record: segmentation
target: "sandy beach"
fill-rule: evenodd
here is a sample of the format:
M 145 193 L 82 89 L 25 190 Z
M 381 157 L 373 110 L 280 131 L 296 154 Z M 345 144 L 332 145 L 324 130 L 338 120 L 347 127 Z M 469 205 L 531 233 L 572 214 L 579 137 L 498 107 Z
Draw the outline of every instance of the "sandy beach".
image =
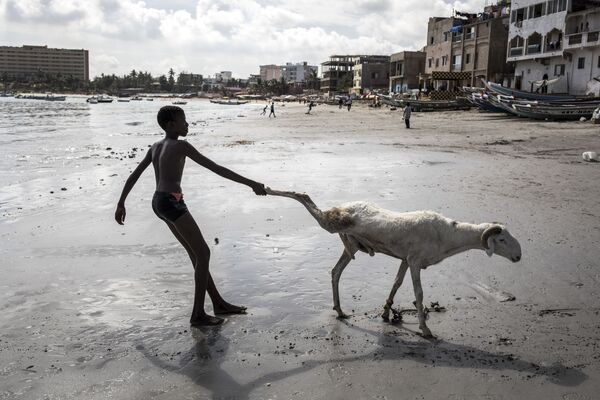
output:
M 186 201 L 211 248 L 211 271 L 226 300 L 248 306 L 248 315 L 230 316 L 221 328 L 191 329 L 188 323 L 193 300 L 193 270 L 187 255 L 149 206 L 155 185 L 152 171 L 147 170 L 127 199 L 126 225 L 118 226 L 112 217 L 123 183 L 151 143 L 161 138 L 154 116 L 162 101 L 119 109 L 116 103 L 100 112 L 80 99 L 65 114 L 82 113 L 74 121 L 61 125 L 61 114 L 51 118 L 65 128 L 20 148 L 11 132 L 29 130 L 28 124 L 1 122 L 1 139 L 14 148 L 3 160 L 0 196 L 1 277 L 0 282 L 0 399 L 551 399 L 580 400 L 597 398 L 600 387 L 600 164 L 582 161 L 583 151 L 600 151 L 600 128 L 588 122 L 563 123 L 525 120 L 474 111 L 413 114 L 410 131 L 404 128 L 400 112 L 354 104 L 351 111 L 321 104 L 307 116 L 305 104 L 276 105 L 277 119 L 260 116 L 264 103 L 250 104 L 206 117 L 197 99 L 183 107 L 191 124 L 187 140 L 215 162 L 276 189 L 308 193 L 321 209 L 361 199 L 395 211 L 433 210 L 462 222 L 502 222 L 521 243 L 524 257 L 519 264 L 475 250 L 455 256 L 422 272 L 425 305 L 437 302 L 445 309 L 429 312 L 428 323 L 437 340 L 420 338 L 416 314 L 406 314 L 403 323 L 388 324 L 379 318 L 400 262 L 384 255 L 358 254 L 343 274 L 340 284 L 342 306 L 352 317 L 338 321 L 332 307 L 330 272 L 343 250 L 339 237 L 325 232 L 299 203 L 285 198 L 255 196 L 249 188 L 225 180 L 188 161 L 182 184 Z M 395 298 L 395 307 L 411 308 L 414 295 L 410 279 L 406 279 Z M 69 134 L 68 144 L 52 145 L 53 135 Z

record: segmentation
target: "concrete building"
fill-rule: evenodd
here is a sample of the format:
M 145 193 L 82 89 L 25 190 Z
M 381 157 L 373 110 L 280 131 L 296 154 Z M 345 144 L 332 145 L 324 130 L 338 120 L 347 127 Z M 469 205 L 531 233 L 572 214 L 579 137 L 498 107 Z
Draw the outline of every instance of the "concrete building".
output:
M 45 46 L 37 46 L 25 45 L 21 47 L 0 46 L 0 75 L 5 75 L 12 78 L 28 79 L 35 77 L 39 72 L 56 75 L 69 76 L 85 81 L 89 81 L 89 55 L 88 50 L 64 49 L 56 49 Z
M 420 51 L 404 51 L 402 52 L 392 54 L 390 58 L 389 87 L 389 92 L 401 93 L 411 89 L 419 89 L 419 78 L 425 71 L 426 52 Z
M 232 78 L 232 72 L 230 71 L 220 71 L 222 72 L 217 72 L 215 75 L 215 80 L 218 82 L 225 83 L 229 82 Z
M 600 76 L 600 2 L 581 0 L 554 0 L 541 2 L 537 0 L 520 0 L 512 4 L 507 55 L 507 59 L 515 65 L 513 88 L 529 91 L 539 91 L 551 93 L 566 93 L 581 95 L 588 91 L 588 85 L 595 85 L 595 78 Z M 540 87 L 539 82 L 545 79 L 558 80 L 546 88 Z
M 506 62 L 506 53 L 509 19 L 507 1 L 501 1 L 494 5 L 485 7 L 484 12 L 477 14 L 471 14 L 456 12 L 455 17 L 445 18 L 430 18 L 428 26 L 428 43 L 425 48 L 426 56 L 425 72 L 426 86 L 435 90 L 451 90 L 463 86 L 483 86 L 482 80 L 505 83 L 511 79 L 513 74 L 513 67 Z
M 307 62 L 297 63 L 294 64 L 289 62 L 281 66 L 282 75 L 286 82 L 291 83 L 301 83 L 305 82 L 312 72 L 317 73 L 319 67 L 310 65 L 309 66 Z
M 322 74 L 320 90 L 325 93 L 326 96 L 332 96 L 339 93 L 348 94 L 348 89 L 352 86 L 353 70 L 356 56 L 348 55 L 332 55 L 328 61 L 321 63 L 322 69 Z
M 353 84 L 350 93 L 359 95 L 371 92 L 375 90 L 388 89 L 390 72 L 389 70 L 390 56 L 384 55 L 371 55 L 369 56 L 356 56 L 353 68 Z
M 261 79 L 264 83 L 265 82 L 275 79 L 276 80 L 280 80 L 282 76 L 282 70 L 281 66 L 271 64 L 269 65 L 261 65 L 260 68 L 260 73 Z
M 387 89 L 389 84 L 389 56 L 375 55 L 331 55 L 329 61 L 322 63 L 322 77 L 320 90 L 328 96 L 333 96 L 337 94 L 347 94 L 352 93 L 359 94 L 378 89 Z

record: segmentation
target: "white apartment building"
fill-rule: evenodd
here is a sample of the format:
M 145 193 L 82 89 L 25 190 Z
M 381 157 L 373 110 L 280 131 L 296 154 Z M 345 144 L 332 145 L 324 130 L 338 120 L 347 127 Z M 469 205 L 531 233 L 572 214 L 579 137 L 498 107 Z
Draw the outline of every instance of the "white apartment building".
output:
M 40 72 L 57 75 L 61 75 L 65 77 L 70 76 L 85 81 L 89 80 L 89 55 L 88 50 L 78 49 L 61 49 L 49 48 L 46 46 L 37 46 L 25 45 L 21 47 L 0 46 L 0 75 L 5 75 L 14 78 L 26 78 L 33 77 Z
M 536 80 L 561 78 L 556 82 L 548 87 L 548 93 L 566 93 L 581 95 L 586 93 L 589 82 L 593 82 L 595 77 L 600 77 L 600 2 L 581 0 L 552 0 L 548 1 L 532 0 L 518 0 L 512 2 L 507 55 L 507 62 L 515 62 L 515 79 L 512 87 L 527 91 L 536 91 Z
M 225 83 L 229 82 L 232 78 L 232 72 L 230 71 L 222 71 L 215 74 L 215 78 L 216 82 Z
M 287 83 L 300 83 L 305 82 L 312 72 L 317 73 L 319 67 L 310 65 L 309 66 L 307 62 L 297 63 L 294 64 L 289 62 L 281 66 L 282 71 L 282 75 Z

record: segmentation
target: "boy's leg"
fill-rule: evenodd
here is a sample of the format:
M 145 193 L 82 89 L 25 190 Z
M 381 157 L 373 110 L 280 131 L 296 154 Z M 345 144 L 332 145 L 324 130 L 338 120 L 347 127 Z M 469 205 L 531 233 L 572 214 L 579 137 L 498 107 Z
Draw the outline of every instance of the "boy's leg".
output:
M 189 245 L 192 250 L 195 257 L 194 267 L 195 271 L 194 275 L 195 283 L 194 305 L 190 321 L 192 325 L 216 325 L 222 323 L 223 319 L 206 314 L 204 307 L 204 302 L 208 284 L 210 251 L 196 223 L 190 213 L 186 212 L 173 223 L 181 236 Z
M 225 301 L 218 291 L 209 270 L 208 277 L 207 291 L 212 301 L 215 314 L 236 313 L 244 313 L 247 307 L 234 305 Z M 196 257 L 191 246 L 187 243 L 183 237 L 178 231 L 174 223 L 168 222 L 167 225 L 179 242 L 180 242 L 187 252 L 194 267 L 196 264 Z

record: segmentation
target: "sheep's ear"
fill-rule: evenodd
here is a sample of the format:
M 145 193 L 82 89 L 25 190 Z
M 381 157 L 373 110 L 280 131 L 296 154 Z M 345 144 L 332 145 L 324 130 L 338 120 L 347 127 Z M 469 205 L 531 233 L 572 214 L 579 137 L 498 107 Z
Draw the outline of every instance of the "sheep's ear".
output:
M 483 248 L 487 250 L 489 246 L 488 244 L 489 242 L 488 240 L 491 236 L 502 233 L 502 227 L 500 226 L 495 225 L 488 228 L 483 232 L 481 239 L 481 244 Z
M 495 247 L 495 242 L 493 237 L 491 236 L 487 238 L 487 247 L 485 250 L 487 255 L 491 258 L 494 253 Z

